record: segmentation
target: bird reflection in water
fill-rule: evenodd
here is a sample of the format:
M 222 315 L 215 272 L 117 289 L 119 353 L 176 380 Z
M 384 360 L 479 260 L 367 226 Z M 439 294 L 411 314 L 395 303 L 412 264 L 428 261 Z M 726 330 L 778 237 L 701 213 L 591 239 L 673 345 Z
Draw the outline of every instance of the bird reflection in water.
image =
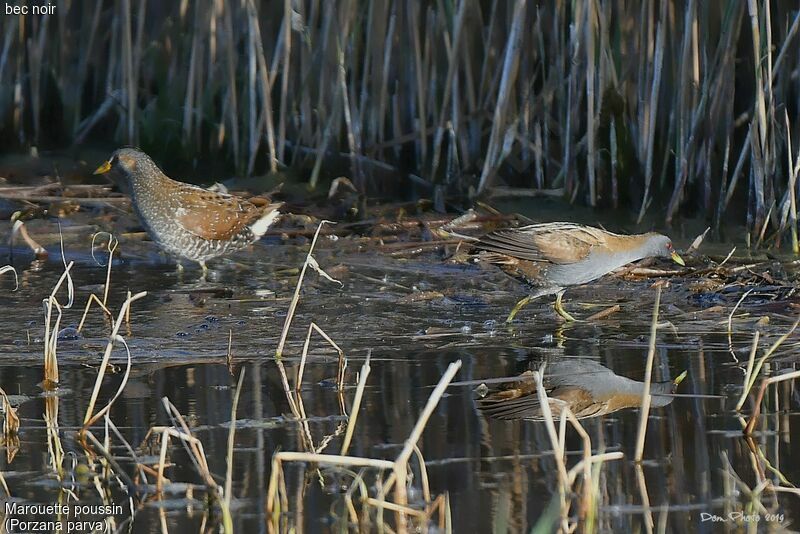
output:
M 644 383 L 615 374 L 612 370 L 593 360 L 582 358 L 568 358 L 548 363 L 544 371 L 543 382 L 554 418 L 559 418 L 563 407 L 568 407 L 577 418 L 597 417 L 624 409 L 641 406 Z M 497 390 L 489 392 L 477 401 L 479 409 L 490 417 L 503 420 L 543 420 L 542 408 L 537 392 L 533 372 L 529 370 L 521 374 L 517 381 L 505 383 Z M 665 382 L 651 382 L 650 391 L 652 398 L 651 407 L 657 408 L 669 405 L 673 399 L 672 395 L 686 375 L 685 371 L 672 380 Z M 488 390 L 484 385 L 480 390 Z

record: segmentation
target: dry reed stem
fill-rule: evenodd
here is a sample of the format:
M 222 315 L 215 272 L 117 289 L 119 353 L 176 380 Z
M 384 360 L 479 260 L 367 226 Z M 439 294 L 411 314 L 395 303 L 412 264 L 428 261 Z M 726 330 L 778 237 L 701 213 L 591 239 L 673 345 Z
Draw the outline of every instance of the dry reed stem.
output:
M 368 353 L 359 375 L 359 381 L 354 398 L 350 416 L 349 417 L 348 423 L 340 454 L 345 457 L 350 445 L 357 420 L 362 399 L 367 379 L 370 373 L 371 369 L 369 364 L 371 355 Z
M 798 174 L 800 171 L 800 148 L 799 146 L 794 166 L 792 163 L 791 125 L 789 121 L 788 110 L 785 109 L 784 115 L 786 127 L 786 139 L 789 177 L 787 191 L 789 198 L 789 220 L 792 243 L 792 250 L 795 255 L 800 254 L 800 245 L 798 242 L 796 192 L 796 185 Z M 784 226 L 785 214 L 781 223 L 781 230 Z M 800 20 L 800 13 L 797 19 Z
M 107 249 L 109 254 L 107 262 L 107 266 L 106 279 L 103 290 L 103 294 L 102 305 L 106 307 L 107 303 L 111 280 L 111 273 L 113 262 L 113 256 L 119 244 L 119 242 L 115 236 L 109 233 L 109 240 L 107 244 Z M 106 233 L 101 231 L 93 236 L 92 247 L 92 256 L 94 259 L 94 241 L 98 235 Z
M 744 293 L 737 302 L 731 311 L 728 317 L 727 327 L 727 331 L 729 348 L 732 352 L 733 343 L 732 345 L 732 323 L 733 317 L 736 311 L 749 294 L 753 292 L 756 288 L 751 288 Z M 731 255 L 733 252 L 731 250 Z
M 234 373 L 233 364 L 232 341 L 232 329 L 229 329 L 229 335 L 228 346 L 226 356 L 226 364 L 229 372 L 233 377 Z
M 82 431 L 86 430 L 92 421 L 96 421 L 98 417 L 94 415 L 94 408 L 113 349 L 115 340 L 122 340 L 118 333 L 122 323 L 131 304 L 137 300 L 147 295 L 147 292 L 140 292 L 135 295 L 131 296 L 129 291 L 128 297 L 122 306 L 115 322 L 104 353 L 86 413 L 84 417 Z M 126 377 L 130 370 L 130 354 L 125 343 L 126 351 L 128 354 L 129 367 L 126 373 Z M 120 388 L 114 398 L 116 398 L 122 391 Z M 105 409 L 111 408 L 109 404 Z
M 407 488 L 406 483 L 408 468 L 408 461 L 416 446 L 429 419 L 451 381 L 462 365 L 461 359 L 450 364 L 431 394 L 416 423 L 405 443 L 403 448 L 395 460 L 392 469 L 397 481 L 395 485 L 395 503 L 403 506 L 407 505 Z M 403 531 L 406 521 L 403 512 L 398 514 L 398 531 Z
M 740 410 L 743 405 L 745 400 L 759 375 L 763 365 L 783 343 L 800 325 L 800 318 L 798 318 L 789 330 L 774 342 L 756 363 L 754 366 L 748 365 L 747 371 L 745 376 L 743 393 L 739 401 L 736 406 L 736 411 Z M 751 349 L 751 357 L 754 356 Z
M 658 319 L 662 288 L 659 284 L 656 289 L 656 293 L 650 332 L 650 337 L 644 377 L 644 383 L 642 395 L 642 402 L 640 410 L 640 414 L 634 458 L 634 461 L 638 463 L 642 461 L 643 457 L 645 438 L 651 402 L 650 387 L 652 376 L 653 361 L 655 356 L 658 325 Z
M 564 446 L 566 418 L 561 418 L 561 431 L 557 434 L 549 399 L 546 392 L 543 381 L 546 366 L 543 364 L 538 371 L 533 371 L 533 376 L 536 387 L 537 396 L 541 407 L 542 415 L 554 455 L 558 474 L 559 507 L 561 520 L 561 529 L 566 532 L 570 531 L 568 516 L 569 505 L 566 499 L 566 491 L 570 486 L 568 474 L 566 469 L 565 458 L 566 451 Z M 555 398 L 553 402 L 564 403 Z
M 308 252 L 299 276 L 293 296 L 288 310 L 287 315 L 281 334 L 275 356 L 277 361 L 281 359 L 288 334 L 299 299 L 301 287 L 308 267 L 312 259 L 312 254 L 321 230 L 324 224 L 337 224 L 323 219 L 319 224 L 313 238 Z
M 132 367 L 132 362 L 129 348 L 126 342 L 122 336 L 116 335 L 113 339 L 122 344 L 125 348 L 127 359 L 126 369 L 117 391 L 105 407 L 100 410 L 87 421 L 85 421 L 83 426 L 82 431 L 89 427 L 101 417 L 109 413 L 112 406 L 123 392 L 129 378 Z M 93 397 L 92 402 L 96 401 L 96 397 Z
M 282 451 L 273 455 L 272 470 L 267 497 L 267 512 L 271 519 L 271 528 L 276 528 L 280 512 L 286 510 L 287 503 L 282 502 L 279 506 L 277 501 L 286 492 L 280 488 L 284 462 L 288 461 L 324 464 L 339 466 L 354 466 L 376 468 L 382 470 L 391 469 L 391 474 L 385 482 L 381 482 L 378 498 L 367 503 L 380 509 L 387 508 L 398 513 L 398 531 L 403 531 L 407 514 L 419 517 L 429 517 L 432 512 L 432 508 L 426 507 L 425 513 L 408 507 L 405 484 L 410 454 L 416 454 L 421 464 L 420 469 L 426 503 L 431 504 L 429 485 L 423 459 L 417 445 L 419 439 L 430 416 L 461 365 L 460 360 L 451 364 L 431 394 L 405 444 L 403 449 L 394 462 L 390 461 L 339 455 Z M 363 390 L 368 373 L 368 359 L 361 374 L 358 392 Z M 348 426 L 348 434 L 352 435 L 352 429 L 355 424 L 359 401 L 354 401 L 354 415 Z M 384 495 L 394 487 L 396 496 L 395 502 L 387 503 Z M 447 507 L 440 507 L 440 521 L 447 523 L 446 515 Z M 346 438 L 347 445 L 351 438 Z M 404 488 L 398 489 L 402 483 Z
M 582 476 L 583 474 L 582 487 L 582 493 L 580 513 L 579 518 L 585 519 L 590 508 L 592 481 L 591 467 L 592 449 L 591 439 L 589 435 L 572 412 L 568 405 L 562 410 L 561 417 L 562 420 L 568 420 L 579 435 L 583 443 Z M 575 474 L 567 473 L 570 486 L 573 484 L 578 471 L 576 469 Z
M 636 463 L 634 467 L 636 472 L 636 479 L 639 490 L 642 503 L 642 507 L 644 510 L 644 523 L 645 529 L 648 534 L 652 534 L 654 525 L 650 500 L 642 465 L 641 463 Z
M 512 27 L 509 34 L 504 57 L 502 78 L 494 113 L 489 144 L 478 187 L 478 193 L 483 193 L 490 184 L 500 162 L 501 146 L 501 139 L 505 136 L 501 131 L 507 127 L 506 116 L 513 85 L 516 79 L 519 62 L 519 54 L 521 43 L 522 28 L 526 18 L 526 0 L 516 0 L 514 4 Z
M 750 383 L 750 378 L 753 374 L 753 370 L 755 362 L 755 357 L 758 347 L 760 336 L 760 332 L 757 328 L 754 333 L 744 378 L 744 386 Z M 746 387 L 743 387 L 742 392 L 735 408 L 737 411 L 741 409 L 750 391 Z
M 108 414 L 106 414 L 104 419 L 107 427 L 110 428 L 128 452 L 131 459 L 134 463 L 144 484 L 148 484 L 146 473 L 146 466 L 144 466 L 133 448 L 121 433 L 117 427 L 110 418 Z
M 81 332 L 85 323 L 87 317 L 92 303 L 95 302 L 109 319 L 113 322 L 113 315 L 111 312 L 96 295 L 92 293 L 87 300 L 83 315 L 77 329 L 78 332 Z
M 125 483 L 131 493 L 135 491 L 136 485 L 123 468 L 119 464 L 114 457 L 109 451 L 107 447 L 100 443 L 100 442 L 91 431 L 86 431 L 82 435 L 87 438 L 92 445 L 94 451 L 98 452 L 109 464 L 118 477 Z
M 173 422 L 174 427 L 154 427 L 153 431 L 161 432 L 161 448 L 159 458 L 157 492 L 161 496 L 163 485 L 163 473 L 165 465 L 166 451 L 170 437 L 180 439 L 195 467 L 209 491 L 209 497 L 218 503 L 221 509 L 223 520 L 223 529 L 226 534 L 233 533 L 232 518 L 224 490 L 216 481 L 209 470 L 206 456 L 202 442 L 194 436 L 184 418 L 166 396 L 161 399 L 167 414 Z M 174 428 L 180 425 L 180 430 Z
M 54 394 L 45 398 L 45 407 L 44 420 L 46 425 L 48 458 L 53 471 L 60 481 L 64 475 L 63 466 L 64 452 L 58 425 L 59 397 Z
M 428 514 L 424 511 L 415 509 L 405 505 L 400 505 L 390 501 L 380 500 L 368 496 L 365 501 L 369 505 L 374 507 L 393 511 L 403 515 L 411 515 L 423 519 L 428 519 Z M 398 528 L 398 532 L 403 531 Z
M 74 299 L 74 288 L 70 271 L 75 262 L 70 262 L 59 279 L 49 297 L 45 300 L 46 306 L 45 329 L 44 341 L 45 345 L 44 350 L 44 380 L 46 387 L 56 387 L 59 381 L 59 376 L 57 356 L 57 345 L 59 328 L 62 315 L 62 309 L 71 307 Z M 68 303 L 62 306 L 57 300 L 56 295 L 60 289 L 65 280 L 67 281 L 68 293 Z M 51 324 L 54 305 L 58 314 L 54 324 Z
M 227 442 L 226 473 L 224 491 L 224 497 L 225 507 L 230 509 L 230 505 L 232 496 L 232 482 L 233 460 L 234 445 L 236 425 L 236 414 L 246 369 L 243 366 L 239 375 L 231 409 L 231 419 Z
M 315 331 L 329 343 L 338 353 L 338 361 L 341 362 L 344 357 L 344 352 L 316 323 L 311 322 L 308 329 L 303 348 L 295 382 L 295 391 L 299 394 L 302 384 L 302 379 L 310 344 L 311 334 Z

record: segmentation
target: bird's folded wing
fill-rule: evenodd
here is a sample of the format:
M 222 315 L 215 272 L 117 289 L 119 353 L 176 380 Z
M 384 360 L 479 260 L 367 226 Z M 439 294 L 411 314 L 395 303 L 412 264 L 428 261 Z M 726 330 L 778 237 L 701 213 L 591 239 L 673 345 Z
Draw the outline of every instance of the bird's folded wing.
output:
M 200 238 L 208 240 L 229 240 L 241 232 L 252 222 L 259 217 L 264 210 L 247 201 L 228 195 L 212 192 L 197 188 L 181 198 L 178 206 L 175 211 L 176 220 L 184 229 Z
M 594 243 L 591 238 L 580 233 L 518 229 L 497 230 L 480 238 L 474 247 L 488 252 L 510 256 L 518 259 L 532 261 L 542 261 L 560 264 L 574 263 L 585 259 L 589 254 Z

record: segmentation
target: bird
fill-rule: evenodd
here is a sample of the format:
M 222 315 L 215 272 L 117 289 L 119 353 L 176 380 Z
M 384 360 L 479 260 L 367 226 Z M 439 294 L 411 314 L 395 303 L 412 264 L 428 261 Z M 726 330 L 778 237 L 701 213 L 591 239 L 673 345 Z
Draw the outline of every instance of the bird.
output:
M 511 323 L 519 310 L 533 300 L 546 295 L 556 294 L 555 311 L 567 321 L 576 321 L 563 307 L 562 298 L 566 288 L 591 282 L 626 264 L 648 257 L 668 257 L 683 267 L 684 261 L 675 250 L 669 237 L 653 232 L 637 235 L 620 235 L 597 228 L 569 222 L 551 222 L 493 231 L 478 238 L 472 244 L 474 257 L 481 261 L 497 266 L 508 275 L 531 286 L 532 292 L 516 304 L 506 320 Z
M 641 406 L 644 383 L 618 375 L 598 362 L 587 358 L 565 358 L 547 364 L 542 379 L 553 418 L 559 418 L 564 407 L 569 407 L 572 413 L 579 419 L 604 415 L 623 409 Z M 528 369 L 512 383 L 507 383 L 501 388 L 477 400 L 477 408 L 490 417 L 503 420 L 544 420 L 533 372 Z M 671 403 L 676 389 L 688 374 L 684 371 L 671 381 L 650 383 L 651 407 L 662 407 Z
M 169 254 L 196 262 L 201 266 L 204 278 L 208 270 L 206 261 L 244 248 L 259 239 L 278 218 L 281 204 L 269 202 L 262 206 L 232 195 L 215 192 L 169 178 L 147 154 L 135 148 L 122 148 L 114 151 L 110 158 L 95 170 L 93 174 L 105 174 L 110 172 L 119 179 L 123 190 L 130 196 L 134 210 L 151 239 Z M 182 270 L 180 260 L 177 267 Z

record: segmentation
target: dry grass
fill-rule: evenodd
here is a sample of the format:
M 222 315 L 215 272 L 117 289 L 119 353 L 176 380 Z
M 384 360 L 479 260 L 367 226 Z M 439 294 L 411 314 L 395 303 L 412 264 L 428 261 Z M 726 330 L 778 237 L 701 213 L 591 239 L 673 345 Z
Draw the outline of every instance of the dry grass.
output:
M 584 531 L 591 532 L 597 514 L 598 504 L 601 500 L 600 490 L 594 480 L 593 465 L 600 465 L 604 462 L 623 458 L 623 453 L 619 452 L 592 454 L 592 443 L 589 435 L 566 403 L 561 408 L 561 416 L 558 431 L 551 409 L 551 403 L 556 402 L 560 403 L 564 402 L 557 399 L 549 399 L 543 381 L 545 369 L 543 365 L 539 370 L 532 372 L 546 430 L 554 455 L 556 465 L 557 485 L 559 509 L 559 531 L 570 533 L 581 527 Z M 583 458 L 567 471 L 566 461 L 566 436 L 567 422 L 571 425 L 581 438 L 583 445 Z M 575 496 L 579 496 L 577 521 L 571 517 L 571 510 Z M 576 492 L 573 487 L 581 474 L 581 493 Z
M 31 18 L 5 17 L 0 24 L 0 78 L 1 139 L 26 146 L 47 146 L 96 139 L 140 146 L 160 160 L 170 157 L 187 162 L 201 155 L 228 162 L 241 173 L 261 173 L 286 165 L 307 170 L 312 187 L 321 181 L 322 160 L 333 160 L 331 168 L 347 166 L 357 188 L 398 192 L 412 180 L 441 207 L 445 196 L 462 198 L 501 186 L 557 193 L 569 200 L 595 206 L 626 206 L 643 217 L 656 206 L 666 206 L 656 214 L 668 223 L 683 211 L 708 214 L 716 231 L 733 203 L 744 211 L 751 242 L 779 243 L 788 234 L 796 249 L 796 179 L 799 161 L 790 141 L 799 137 L 794 110 L 800 16 L 791 3 L 757 1 L 702 3 L 561 2 L 533 7 L 523 1 L 409 3 L 369 0 L 360 9 L 347 2 L 330 4 L 312 0 L 264 3 L 203 0 L 165 4 L 146 0 L 98 4 L 92 9 L 76 3 L 59 6 L 59 23 L 34 24 Z
M 370 525 L 375 520 L 379 529 L 383 526 L 383 510 L 393 511 L 395 515 L 395 531 L 404 532 L 418 528 L 426 529 L 434 514 L 438 514 L 438 521 L 442 529 L 447 531 L 449 509 L 445 495 L 431 498 L 424 461 L 417 445 L 430 416 L 461 366 L 461 360 L 450 364 L 427 401 L 401 451 L 394 461 L 345 455 L 357 414 L 356 410 L 358 406 L 354 400 L 354 409 L 341 455 L 285 451 L 277 452 L 273 457 L 271 476 L 267 497 L 267 511 L 270 531 L 279 532 L 292 527 L 285 523 L 290 504 L 289 496 L 285 487 L 284 464 L 288 462 L 297 462 L 336 467 L 354 475 L 348 495 L 347 507 L 350 512 L 350 520 L 361 525 Z M 412 455 L 417 457 L 421 474 L 422 494 L 425 501 L 423 510 L 410 506 L 408 501 L 409 465 Z M 376 484 L 369 485 L 378 490 L 373 496 L 363 483 L 364 471 L 358 474 L 346 470 L 351 467 L 360 467 L 378 471 Z M 359 512 L 352 501 L 353 491 L 360 491 L 361 497 L 358 502 L 361 506 Z M 360 398 L 368 372 L 364 372 L 355 397 Z M 394 500 L 386 498 L 393 490 Z M 292 504 L 301 508 L 301 502 Z M 366 362 L 364 371 L 369 371 Z M 384 472 L 390 473 L 384 479 Z

